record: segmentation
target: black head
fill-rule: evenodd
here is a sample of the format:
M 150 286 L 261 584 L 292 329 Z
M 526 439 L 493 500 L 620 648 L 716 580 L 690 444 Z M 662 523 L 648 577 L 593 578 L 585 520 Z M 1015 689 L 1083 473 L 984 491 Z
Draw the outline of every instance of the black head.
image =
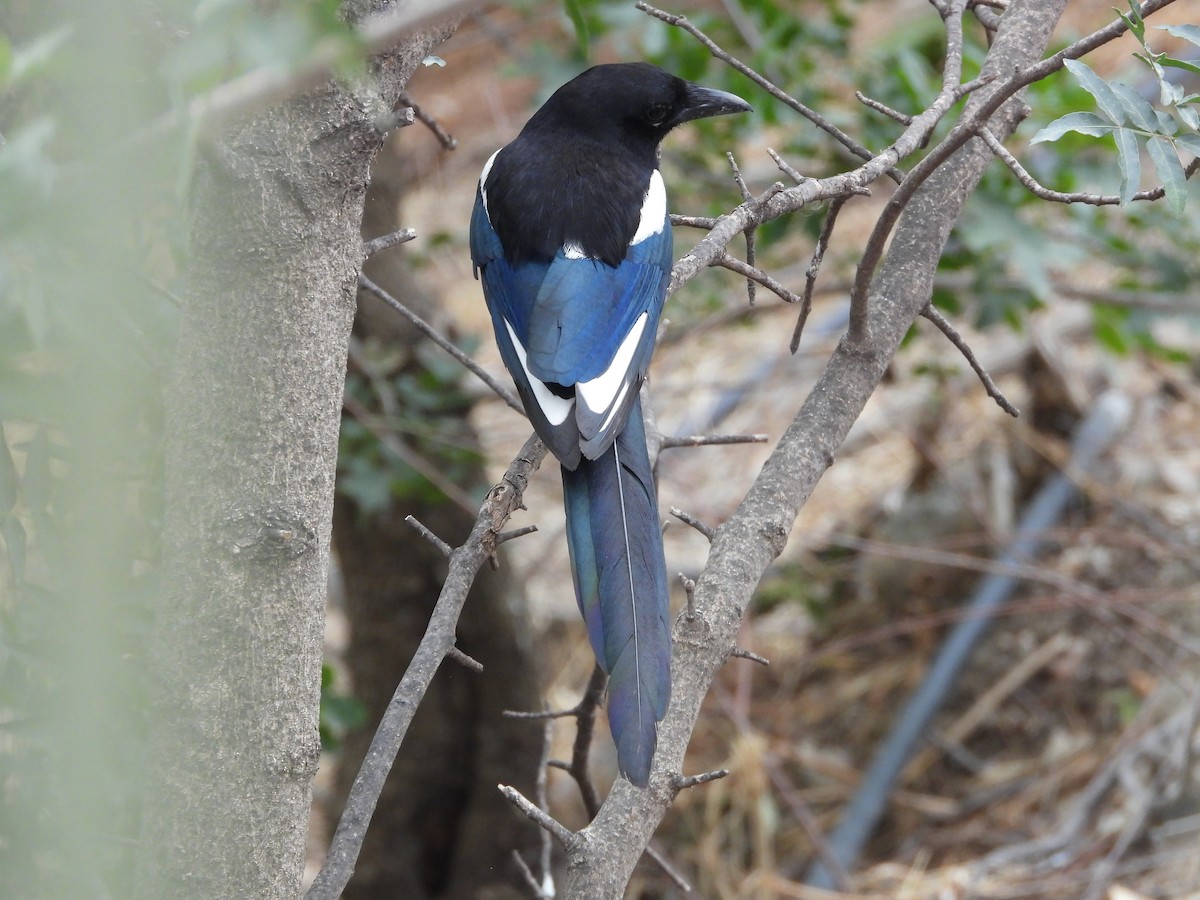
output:
M 625 144 L 655 147 L 676 126 L 694 119 L 751 110 L 750 105 L 735 95 L 689 83 L 649 63 L 623 63 L 593 66 L 558 89 L 525 127 L 532 131 L 567 128 L 577 134 L 604 140 L 620 139 Z

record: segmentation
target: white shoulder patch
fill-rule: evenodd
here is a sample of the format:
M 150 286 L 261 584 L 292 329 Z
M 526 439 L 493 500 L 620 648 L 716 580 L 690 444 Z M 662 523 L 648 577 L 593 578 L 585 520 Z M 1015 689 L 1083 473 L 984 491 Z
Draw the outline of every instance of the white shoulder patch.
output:
M 577 260 L 589 258 L 580 244 L 573 242 L 569 242 L 562 247 L 562 251 L 565 258 L 571 260 Z
M 487 160 L 482 170 L 479 181 L 479 185 L 485 213 L 488 217 L 490 224 L 490 214 L 487 208 L 487 179 L 496 158 L 500 150 L 496 150 Z
M 556 426 L 562 424 L 573 410 L 575 402 L 573 398 L 562 398 L 551 391 L 544 382 L 532 375 L 527 366 L 527 353 L 508 320 L 503 319 L 505 326 L 520 363 L 533 392 L 536 402 L 550 424 Z
M 665 187 L 659 170 L 655 169 L 652 173 L 643 203 L 638 227 L 630 244 L 637 244 L 662 231 L 667 213 L 667 205 Z
M 618 404 L 628 389 L 630 381 L 628 371 L 648 319 L 648 314 L 643 312 L 637 319 L 619 346 L 609 366 L 602 374 L 591 380 L 577 383 L 577 392 L 589 410 L 597 413 L 605 411 Z

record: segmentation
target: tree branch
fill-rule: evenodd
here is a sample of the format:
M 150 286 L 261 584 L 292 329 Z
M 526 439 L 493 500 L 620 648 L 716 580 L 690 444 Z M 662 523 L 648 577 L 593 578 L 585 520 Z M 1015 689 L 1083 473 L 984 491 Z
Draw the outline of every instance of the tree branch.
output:
M 1039 183 L 985 125 L 977 129 L 978 136 L 982 138 L 994 154 L 1009 168 L 1020 183 L 1033 194 L 1043 200 L 1067 204 L 1076 203 L 1099 206 L 1121 204 L 1121 198 L 1116 195 L 1104 195 L 1085 192 L 1062 192 L 1047 188 Z M 1161 185 L 1152 189 L 1139 191 L 1132 195 L 1131 201 L 1156 201 L 1165 197 L 1165 188 Z M 1200 167 L 1200 156 L 1192 160 L 1185 170 L 1185 178 L 1190 178 Z
M 341 895 L 352 874 L 366 833 L 385 781 L 414 714 L 441 663 L 453 650 L 457 622 L 476 574 L 495 551 L 495 539 L 510 516 L 518 508 L 529 479 L 548 452 L 537 436 L 530 436 L 498 485 L 489 492 L 466 542 L 450 555 L 449 570 L 425 633 L 381 721 L 354 782 L 322 868 L 307 893 L 306 900 L 334 900 Z
M 516 397 L 470 357 L 439 332 L 364 274 L 360 274 L 359 283 L 362 288 L 375 296 L 401 315 L 481 380 L 511 408 L 525 416 L 524 407 Z

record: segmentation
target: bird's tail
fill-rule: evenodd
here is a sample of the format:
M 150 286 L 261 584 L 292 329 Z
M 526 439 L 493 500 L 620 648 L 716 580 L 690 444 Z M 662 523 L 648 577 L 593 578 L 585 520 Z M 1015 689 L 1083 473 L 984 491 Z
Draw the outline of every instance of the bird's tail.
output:
M 657 723 L 665 716 L 670 696 L 670 638 L 667 579 L 654 481 L 649 461 L 639 399 L 634 403 L 625 427 L 612 446 L 596 460 L 582 459 L 576 470 L 562 469 L 568 540 L 577 597 L 596 658 L 609 675 L 608 713 L 621 773 L 637 786 L 646 787 L 657 738 Z

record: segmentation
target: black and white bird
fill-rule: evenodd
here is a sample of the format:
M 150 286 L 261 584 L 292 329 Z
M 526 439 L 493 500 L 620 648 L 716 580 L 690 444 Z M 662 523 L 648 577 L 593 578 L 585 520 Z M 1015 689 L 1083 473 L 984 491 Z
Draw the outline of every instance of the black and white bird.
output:
M 489 308 L 499 348 L 537 433 L 561 463 L 569 547 L 576 595 L 597 660 L 609 675 L 608 714 L 621 773 L 637 786 L 646 786 L 657 739 L 657 723 L 665 716 L 670 696 L 670 637 L 667 582 L 654 479 L 647 451 L 639 393 L 648 369 L 672 266 L 672 237 L 663 180 L 658 168 L 659 143 L 674 127 L 694 119 L 750 110 L 738 96 L 692 84 L 644 62 L 595 66 L 559 88 L 532 117 L 516 139 L 489 158 L 481 175 L 470 230 L 471 256 Z

